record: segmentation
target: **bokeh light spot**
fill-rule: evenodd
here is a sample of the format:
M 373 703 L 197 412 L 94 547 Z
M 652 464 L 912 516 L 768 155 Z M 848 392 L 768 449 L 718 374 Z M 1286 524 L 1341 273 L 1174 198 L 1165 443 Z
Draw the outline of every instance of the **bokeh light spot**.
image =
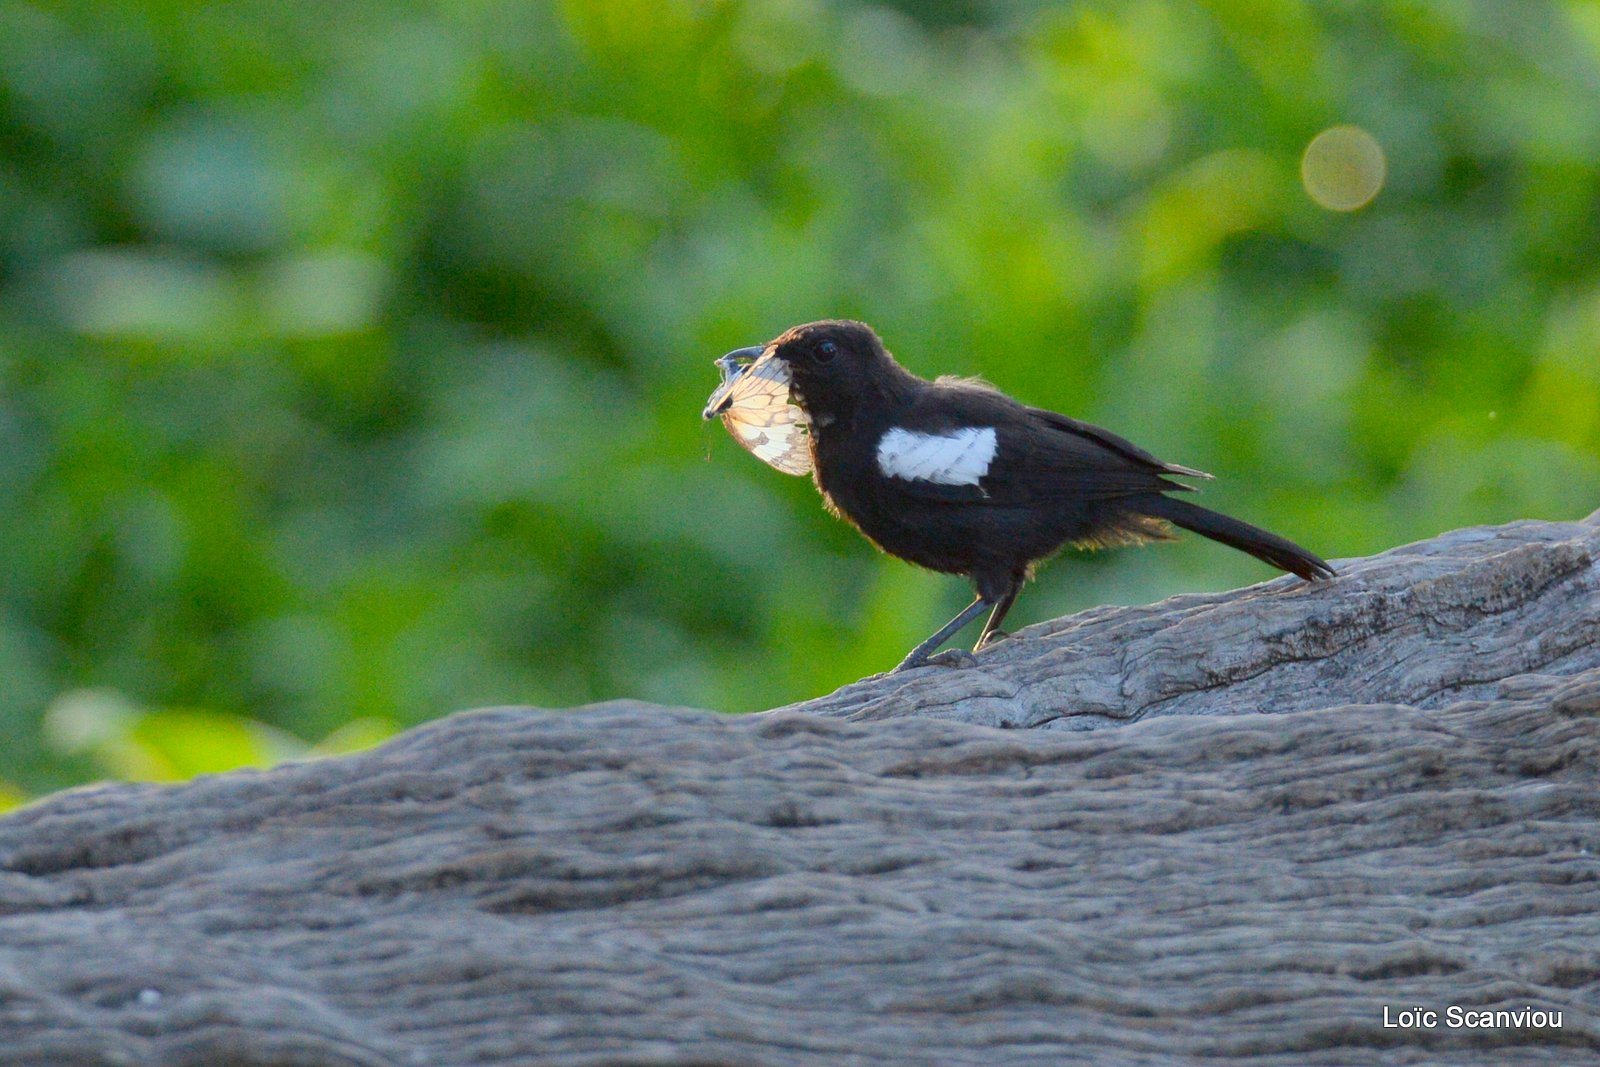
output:
M 1386 176 L 1387 164 L 1382 148 L 1371 134 L 1357 126 L 1341 125 L 1324 130 L 1311 140 L 1304 153 L 1301 164 L 1302 181 L 1310 197 L 1322 207 L 1337 211 L 1354 211 L 1368 204 L 1379 192 Z

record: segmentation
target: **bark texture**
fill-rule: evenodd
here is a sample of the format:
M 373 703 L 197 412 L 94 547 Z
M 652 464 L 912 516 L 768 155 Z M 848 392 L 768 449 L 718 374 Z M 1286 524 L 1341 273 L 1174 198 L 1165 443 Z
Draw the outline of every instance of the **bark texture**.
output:
M 61 794 L 0 821 L 0 1061 L 8 1064 L 259 1065 L 651 1064 L 655 1065 L 1600 1063 L 1600 513 L 1585 522 L 1464 530 L 1341 567 L 1345 577 L 1318 588 L 1281 580 L 1238 592 L 1086 613 L 1027 630 L 967 668 L 869 680 L 808 704 L 741 719 L 621 702 L 572 712 L 496 709 L 453 715 L 360 756 L 207 778 L 177 787 L 111 786 Z M 1450 1027 L 1451 1008 L 1559 1010 L 1562 1026 Z M 1385 1027 L 1383 1010 L 1436 1010 L 1436 1027 Z

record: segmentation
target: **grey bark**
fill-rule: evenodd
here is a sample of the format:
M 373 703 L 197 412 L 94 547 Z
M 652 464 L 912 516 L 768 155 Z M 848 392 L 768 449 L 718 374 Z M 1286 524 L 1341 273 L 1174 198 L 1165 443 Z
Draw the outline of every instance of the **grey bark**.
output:
M 496 709 L 454 715 L 359 756 L 205 778 L 177 787 L 115 785 L 58 795 L 0 821 L 0 1061 L 17 1064 L 254 1065 L 657 1064 L 1600 1064 L 1600 512 L 1586 521 L 1465 530 L 1340 567 L 1345 576 L 1319 588 L 1282 580 L 1227 594 L 1089 612 L 1024 631 L 969 667 L 869 680 L 810 703 L 742 719 L 622 702 L 572 712 Z M 1451 1008 L 1559 1010 L 1562 1026 L 1449 1027 Z M 1383 1014 L 1417 1006 L 1440 1013 L 1434 1028 L 1386 1028 Z

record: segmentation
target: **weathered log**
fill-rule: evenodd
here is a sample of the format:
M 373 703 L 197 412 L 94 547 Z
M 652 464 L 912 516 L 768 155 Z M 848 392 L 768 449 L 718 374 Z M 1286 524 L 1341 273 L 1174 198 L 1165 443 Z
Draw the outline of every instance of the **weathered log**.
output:
M 874 678 L 792 709 L 865 720 L 916 714 L 1003 727 L 1099 728 L 1157 716 L 1302 711 L 1349 703 L 1403 703 L 1429 709 L 1497 693 L 1506 678 L 1534 673 L 1571 674 L 1600 664 L 1600 511 L 1580 524 L 1535 522 L 1458 530 L 1367 559 L 1342 561 L 1337 581 L 1310 584 L 1289 576 L 1231 593 L 1181 596 L 1151 606 L 1101 608 L 1028 628 L 984 654 L 975 669 L 918 672 L 907 680 Z
M 359 756 L 204 778 L 178 787 L 114 785 L 61 794 L 0 820 L 0 1060 L 8 1064 L 253 1065 L 656 1064 L 1475 1064 L 1600 1063 L 1600 513 L 1581 524 L 1527 523 L 1461 532 L 1342 566 L 1343 578 L 1316 588 L 1281 580 L 1238 592 L 1086 613 L 1027 630 L 968 667 L 873 679 L 812 703 L 741 719 L 620 702 L 571 713 L 498 708 L 452 716 Z M 1559 1011 L 1561 1025 L 1452 1026 L 1451 1009 Z M 1390 1027 L 1414 1007 L 1439 1013 L 1434 1026 Z

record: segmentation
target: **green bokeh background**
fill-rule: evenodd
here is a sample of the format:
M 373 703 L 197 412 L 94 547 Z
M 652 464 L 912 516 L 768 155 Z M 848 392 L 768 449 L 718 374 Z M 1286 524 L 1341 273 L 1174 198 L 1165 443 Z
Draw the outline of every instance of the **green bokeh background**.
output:
M 619 695 L 740 712 L 803 699 L 887 666 L 967 601 L 963 583 L 887 560 L 823 512 L 809 483 L 768 470 L 698 418 L 719 354 L 820 316 L 866 318 L 912 370 L 979 374 L 1029 401 L 1107 425 L 1169 459 L 1217 472 L 1203 499 L 1336 557 L 1367 554 L 1458 525 L 1586 515 L 1600 496 L 1600 4 L 1447 0 L 830 3 L 821 0 L 514 3 L 0 2 L 0 795 L 17 798 L 110 774 L 159 778 L 351 747 L 467 705 L 565 706 Z M 1017 625 L 1107 602 L 1140 602 L 1270 577 L 1256 561 L 1192 538 L 1182 544 L 1063 561 L 1048 570 L 1011 617 Z M 1347 122 L 1369 131 L 1388 156 L 1387 183 L 1362 211 L 1326 211 L 1301 184 L 1301 155 L 1317 132 Z

